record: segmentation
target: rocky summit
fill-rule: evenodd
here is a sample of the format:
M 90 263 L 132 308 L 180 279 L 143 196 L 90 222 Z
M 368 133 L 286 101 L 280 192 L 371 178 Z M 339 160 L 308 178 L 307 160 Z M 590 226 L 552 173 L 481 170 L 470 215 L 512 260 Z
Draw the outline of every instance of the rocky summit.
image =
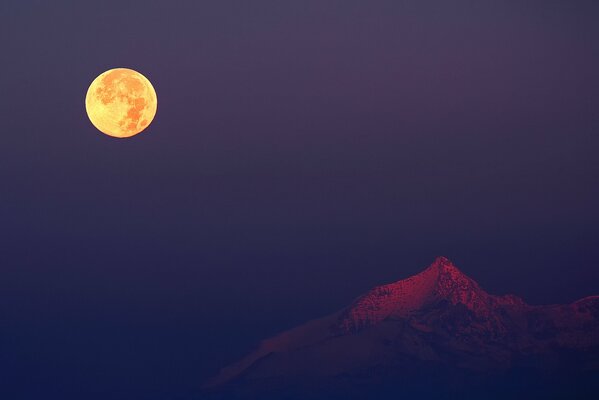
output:
M 444 257 L 439 257 L 427 268 L 418 274 L 396 282 L 376 287 L 358 298 L 346 308 L 332 315 L 312 321 L 262 342 L 257 349 L 238 362 L 222 369 L 221 373 L 207 385 L 207 394 L 224 398 L 265 398 L 281 396 L 288 398 L 388 398 L 389 394 L 417 395 L 442 398 L 452 393 L 477 398 L 482 391 L 489 397 L 489 390 L 500 398 L 519 396 L 574 396 L 578 398 L 593 398 L 598 393 L 599 363 L 599 296 L 588 297 L 570 304 L 540 306 L 526 304 L 521 298 L 512 295 L 496 296 L 488 293 Z

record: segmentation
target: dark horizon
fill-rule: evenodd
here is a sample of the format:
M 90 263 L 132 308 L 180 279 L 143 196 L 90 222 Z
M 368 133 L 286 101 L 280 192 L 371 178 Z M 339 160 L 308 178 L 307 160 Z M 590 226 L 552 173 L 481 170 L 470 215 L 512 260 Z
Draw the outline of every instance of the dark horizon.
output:
M 0 396 L 12 399 L 49 398 L 192 398 L 205 379 L 252 348 L 260 340 L 343 307 L 370 288 L 415 274 L 443 254 L 491 294 L 514 293 L 532 304 L 568 303 L 599 292 L 599 163 L 596 150 L 599 145 L 599 5 L 596 1 L 490 2 L 460 1 L 305 1 L 300 3 L 223 1 L 51 2 L 9 0 L 0 4 L 0 45 L 4 53 L 0 76 L 2 120 L 0 154 L 1 201 L 0 344 L 3 357 Z M 130 67 L 146 75 L 157 90 L 158 113 L 148 130 L 131 139 L 117 140 L 99 133 L 85 116 L 85 92 L 95 76 L 113 67 Z
M 204 387 L 201 398 L 225 400 L 254 398 L 265 399 L 349 399 L 383 399 L 401 396 L 431 399 L 459 398 L 464 399 L 562 398 L 595 399 L 599 389 L 596 363 L 599 347 L 599 295 L 587 297 L 571 304 L 535 306 L 514 295 L 498 296 L 487 292 L 445 257 L 438 257 L 427 268 L 408 278 L 373 288 L 360 296 L 338 312 L 302 324 L 262 342 L 243 358 L 224 368 Z

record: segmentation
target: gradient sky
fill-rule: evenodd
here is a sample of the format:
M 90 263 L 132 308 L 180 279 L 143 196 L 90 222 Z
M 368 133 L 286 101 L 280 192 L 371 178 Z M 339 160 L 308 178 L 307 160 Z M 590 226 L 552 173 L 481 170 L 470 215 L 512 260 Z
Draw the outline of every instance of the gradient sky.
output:
M 404 278 L 426 267 L 438 255 L 445 255 L 491 293 L 516 293 L 532 303 L 568 302 L 599 291 L 599 23 L 598 1 L 352 1 L 65 1 L 4 0 L 0 4 L 0 183 L 0 398 L 21 399 L 187 399 L 217 369 L 247 352 L 261 339 L 344 306 L 372 286 Z M 89 83 L 102 72 L 115 66 L 137 69 L 151 80 L 158 94 L 158 115 L 149 129 L 131 140 L 116 140 L 98 133 L 85 116 L 84 99 Z

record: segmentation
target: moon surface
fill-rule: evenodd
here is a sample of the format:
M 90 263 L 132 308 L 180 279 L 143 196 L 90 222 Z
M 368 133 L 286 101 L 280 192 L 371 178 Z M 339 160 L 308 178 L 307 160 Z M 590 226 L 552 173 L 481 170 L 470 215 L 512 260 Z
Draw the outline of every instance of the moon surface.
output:
M 133 136 L 141 132 L 149 126 L 155 116 L 157 108 L 157 98 L 155 90 L 149 80 L 139 72 L 125 68 L 118 68 L 108 70 L 97 77 L 91 84 L 87 92 L 85 101 L 87 114 L 93 125 L 104 134 L 118 138 L 125 138 Z

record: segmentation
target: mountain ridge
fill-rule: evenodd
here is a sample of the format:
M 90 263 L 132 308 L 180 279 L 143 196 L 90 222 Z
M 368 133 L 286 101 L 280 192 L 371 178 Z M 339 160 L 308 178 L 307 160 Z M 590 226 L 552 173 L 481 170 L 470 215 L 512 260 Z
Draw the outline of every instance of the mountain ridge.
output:
M 411 366 L 449 371 L 455 369 L 485 374 L 506 371 L 519 365 L 538 365 L 540 369 L 563 366 L 562 353 L 584 356 L 578 366 L 583 370 L 599 368 L 599 296 L 588 296 L 566 305 L 530 305 L 516 295 L 497 296 L 487 293 L 472 279 L 463 273 L 446 257 L 438 257 L 431 265 L 419 273 L 405 279 L 375 287 L 356 299 L 347 307 L 328 316 L 311 321 L 261 342 L 258 348 L 240 361 L 222 369 L 220 374 L 207 384 L 209 388 L 233 382 L 293 381 L 299 379 L 338 379 L 343 376 L 366 375 L 375 380 L 379 378 L 373 371 L 378 369 L 384 376 L 398 369 L 408 374 Z
M 492 303 L 499 304 L 526 304 L 523 300 L 515 295 L 493 296 L 484 291 L 477 283 L 462 272 L 446 257 L 438 257 L 430 266 L 421 272 L 408 278 L 388 284 L 375 287 L 355 301 L 348 309 L 341 324 L 340 328 L 348 332 L 357 330 L 377 323 L 389 317 L 406 317 L 416 310 L 439 299 L 446 299 L 453 304 L 461 303 L 477 313 L 483 313 L 488 314 Z

